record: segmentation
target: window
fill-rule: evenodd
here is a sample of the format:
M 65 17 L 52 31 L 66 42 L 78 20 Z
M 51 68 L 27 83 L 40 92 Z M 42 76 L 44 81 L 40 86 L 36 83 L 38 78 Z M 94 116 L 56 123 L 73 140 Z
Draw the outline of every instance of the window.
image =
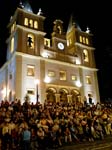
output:
M 82 36 L 81 37 L 80 35 L 79 40 L 82 44 Z
M 34 28 L 36 28 L 37 30 L 38 26 L 38 22 L 36 21 L 34 21 Z
M 88 52 L 85 48 L 83 51 L 83 57 L 85 62 L 89 62 L 89 59 Z
M 89 42 L 88 38 L 82 37 L 83 36 L 79 36 L 79 40 L 80 42 L 85 44 L 85 42 L 88 46 Z
M 87 84 L 91 84 L 91 76 L 86 76 L 86 82 Z
M 34 68 L 35 70 L 34 66 L 30 65 L 28 65 L 27 68 L 27 76 L 34 76 L 35 75 L 34 72 Z
M 11 54 L 14 50 L 14 37 L 12 37 L 11 42 L 11 50 L 10 48 Z
M 55 76 L 55 72 L 53 71 L 48 71 L 48 76 L 50 77 L 54 77 Z
M 33 27 L 33 20 L 31 18 L 29 21 L 29 27 Z
M 35 91 L 34 93 L 34 89 L 27 89 L 27 94 L 30 95 L 34 95 Z
M 72 80 L 75 81 L 77 80 L 77 76 L 73 75 L 72 76 Z
M 45 46 L 50 47 L 50 39 L 44 38 L 44 45 L 47 45 Z
M 28 34 L 27 39 L 27 46 L 30 48 L 34 48 L 34 35 L 30 34 Z
M 83 37 L 83 43 L 85 43 L 85 37 Z
M 86 43 L 88 46 L 89 42 L 88 38 L 86 38 L 86 39 Z
M 70 37 L 67 41 L 67 46 L 70 46 L 72 43 L 72 39 Z
M 15 21 L 11 27 L 11 33 L 15 30 L 16 24 L 16 23 Z
M 64 71 L 60 71 L 60 80 L 66 80 L 66 72 Z
M 24 21 L 24 25 L 27 26 L 28 26 L 28 18 L 25 18 Z

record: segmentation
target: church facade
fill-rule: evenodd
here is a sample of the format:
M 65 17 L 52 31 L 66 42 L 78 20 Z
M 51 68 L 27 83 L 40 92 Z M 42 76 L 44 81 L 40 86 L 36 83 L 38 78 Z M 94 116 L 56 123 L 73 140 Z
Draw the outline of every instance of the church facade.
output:
M 36 14 L 30 11 L 26 11 L 25 7 L 18 7 L 11 18 L 8 27 L 10 34 L 7 40 L 7 56 L 6 63 L 1 67 L 0 72 L 0 100 L 5 100 L 14 101 L 16 98 L 21 100 L 22 104 L 24 102 L 26 94 L 30 97 L 30 101 L 36 103 L 36 101 L 40 101 L 42 103 L 46 101 L 57 102 L 63 101 L 72 102 L 83 102 L 85 97 L 87 98 L 87 103 L 90 96 L 94 104 L 100 101 L 99 89 L 98 85 L 97 74 L 98 69 L 96 67 L 94 55 L 94 49 L 92 42 L 92 37 L 93 37 L 88 28 L 85 32 L 81 30 L 71 17 L 70 21 L 68 24 L 68 28 L 66 32 L 64 32 L 63 21 L 58 19 L 54 20 L 52 29 L 51 38 L 47 38 L 47 34 L 44 28 L 45 19 L 47 19 L 42 13 L 40 8 L 38 13 Z

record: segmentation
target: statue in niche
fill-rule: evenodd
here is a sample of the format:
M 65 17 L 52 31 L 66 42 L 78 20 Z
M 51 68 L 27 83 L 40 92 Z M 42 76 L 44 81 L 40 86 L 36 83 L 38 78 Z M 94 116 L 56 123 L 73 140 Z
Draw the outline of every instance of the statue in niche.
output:
M 57 19 L 54 23 L 53 32 L 55 32 L 59 34 L 62 34 L 63 32 L 63 30 L 62 21 L 58 20 Z
M 83 54 L 84 60 L 86 60 L 87 56 L 84 51 Z
M 31 49 L 33 41 L 31 37 L 28 37 L 27 43 L 28 41 L 28 45 Z
M 58 25 L 54 25 L 53 30 L 54 32 L 58 33 L 59 32 L 57 26 Z

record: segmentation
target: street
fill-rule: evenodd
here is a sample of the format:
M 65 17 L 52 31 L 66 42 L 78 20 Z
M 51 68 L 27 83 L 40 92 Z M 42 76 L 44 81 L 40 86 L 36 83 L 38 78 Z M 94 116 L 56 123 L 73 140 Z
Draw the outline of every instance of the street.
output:
M 112 150 L 112 135 L 110 136 L 104 138 L 106 139 L 102 140 L 101 140 L 93 142 L 87 142 L 89 141 L 85 142 L 84 142 L 76 144 L 67 145 L 57 149 L 60 150 Z

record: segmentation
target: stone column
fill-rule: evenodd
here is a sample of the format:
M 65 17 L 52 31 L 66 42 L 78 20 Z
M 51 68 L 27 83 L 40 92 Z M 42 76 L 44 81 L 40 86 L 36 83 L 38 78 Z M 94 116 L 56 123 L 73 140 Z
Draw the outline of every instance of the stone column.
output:
M 82 103 L 82 101 L 81 96 L 78 96 L 78 102 Z
M 69 103 L 73 102 L 72 101 L 72 95 L 67 95 L 68 104 Z
M 60 94 L 55 93 L 57 94 L 55 94 L 56 103 L 59 102 L 60 102 Z

